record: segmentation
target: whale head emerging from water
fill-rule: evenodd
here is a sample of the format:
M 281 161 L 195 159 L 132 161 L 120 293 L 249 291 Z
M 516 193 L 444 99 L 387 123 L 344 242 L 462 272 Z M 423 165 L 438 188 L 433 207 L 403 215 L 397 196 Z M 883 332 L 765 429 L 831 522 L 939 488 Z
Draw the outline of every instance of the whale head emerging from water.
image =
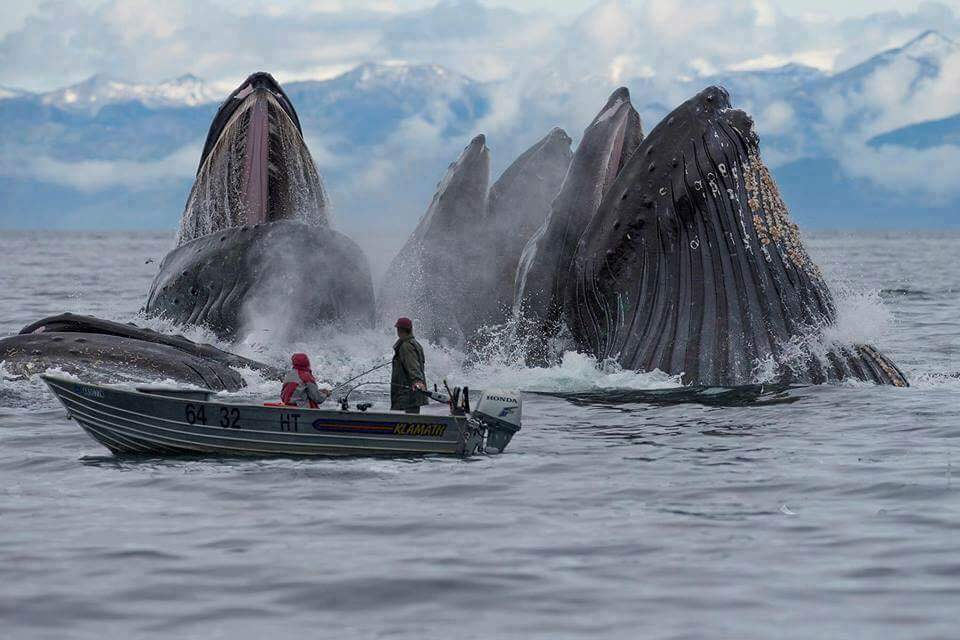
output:
M 185 324 L 204 324 L 222 337 L 233 338 L 248 330 L 267 329 L 280 340 L 328 323 L 372 324 L 373 290 L 367 261 L 355 242 L 330 228 L 324 186 L 302 137 L 298 117 L 285 93 L 269 74 L 259 73 L 250 76 L 221 106 L 209 130 L 196 179 L 183 214 L 176 248 L 166 256 L 149 294 L 146 311 Z M 165 379 L 216 389 L 237 390 L 245 384 L 236 368 L 256 369 L 269 378 L 279 378 L 279 370 L 206 345 L 147 329 L 90 317 L 65 314 L 43 319 L 24 328 L 20 334 L 0 340 L 0 357 L 8 374 L 29 376 L 53 367 L 100 381 Z
M 220 107 L 209 130 L 194 184 L 181 219 L 176 248 L 166 256 L 150 291 L 145 311 L 180 323 L 206 325 L 222 338 L 235 338 L 251 330 L 267 329 L 277 338 L 291 337 L 322 324 L 371 325 L 373 318 L 373 287 L 367 260 L 356 243 L 329 227 L 327 194 L 303 138 L 298 116 L 284 91 L 268 73 L 255 73 L 245 80 Z
M 411 236 L 392 263 L 380 291 L 379 303 L 384 320 L 406 314 L 416 318 L 421 336 L 462 348 L 475 339 L 484 327 L 501 324 L 507 318 L 513 299 L 514 277 L 521 252 L 527 240 L 543 222 L 570 163 L 570 138 L 562 129 L 554 128 L 521 155 L 490 185 L 490 153 L 483 135 L 474 137 L 442 179 L 429 207 Z
M 565 319 L 578 344 L 600 359 L 616 359 L 627 368 L 682 374 L 686 381 L 706 385 L 732 386 L 753 383 L 760 368 L 774 371 L 785 382 L 822 382 L 852 377 L 882 383 L 906 385 L 905 379 L 892 362 L 867 345 L 835 345 L 822 343 L 823 332 L 837 320 L 833 297 L 819 270 L 808 255 L 771 174 L 760 158 L 758 137 L 748 114 L 732 108 L 728 93 L 720 87 L 709 87 L 674 110 L 649 134 L 620 173 L 580 237 L 565 286 Z
M 224 229 L 284 220 L 297 220 L 313 226 L 326 227 L 328 199 L 323 184 L 304 141 L 298 117 L 288 97 L 271 75 L 260 72 L 250 76 L 222 103 L 209 129 L 194 183 L 183 214 L 177 243 L 181 245 L 202 236 Z
M 612 93 L 607 102 L 585 130 L 546 219 L 522 250 L 515 278 L 514 309 L 532 330 L 527 340 L 528 358 L 532 363 L 542 364 L 548 357 L 546 338 L 558 332 L 563 319 L 564 295 L 563 284 L 581 234 L 596 212 L 602 199 L 643 139 L 642 128 L 639 115 L 631 103 L 629 92 L 624 86 Z

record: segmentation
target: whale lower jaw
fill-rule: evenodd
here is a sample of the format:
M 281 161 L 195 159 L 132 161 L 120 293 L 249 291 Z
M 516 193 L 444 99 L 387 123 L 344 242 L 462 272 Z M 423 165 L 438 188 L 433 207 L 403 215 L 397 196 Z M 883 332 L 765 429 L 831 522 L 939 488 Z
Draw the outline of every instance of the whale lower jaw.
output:
M 326 324 L 367 327 L 372 325 L 374 304 L 371 278 L 365 257 L 359 247 L 346 236 L 328 228 L 319 228 L 298 222 L 280 221 L 219 231 L 183 244 L 166 256 L 151 289 L 144 312 L 182 324 L 205 326 L 223 339 L 236 339 L 255 327 L 270 328 L 275 339 L 293 338 Z

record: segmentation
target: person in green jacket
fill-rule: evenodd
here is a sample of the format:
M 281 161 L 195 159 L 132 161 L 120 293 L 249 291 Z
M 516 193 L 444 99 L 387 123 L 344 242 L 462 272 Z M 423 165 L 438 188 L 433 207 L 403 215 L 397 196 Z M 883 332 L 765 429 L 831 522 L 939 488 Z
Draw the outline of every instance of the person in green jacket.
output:
M 394 356 L 392 362 L 391 389 L 391 410 L 403 410 L 408 413 L 420 413 L 420 407 L 429 403 L 423 391 L 427 390 L 424 372 L 425 361 L 423 349 L 413 335 L 413 324 L 409 318 L 401 317 L 395 323 L 398 339 L 394 346 Z

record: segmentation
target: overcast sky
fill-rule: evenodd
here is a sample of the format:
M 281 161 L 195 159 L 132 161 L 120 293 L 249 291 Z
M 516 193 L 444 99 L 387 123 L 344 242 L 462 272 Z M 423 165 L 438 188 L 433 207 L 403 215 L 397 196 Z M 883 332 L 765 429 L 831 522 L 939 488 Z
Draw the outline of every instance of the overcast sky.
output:
M 860 16 L 875 12 L 889 10 L 910 11 L 923 3 L 919 0 L 776 0 L 771 3 L 781 8 L 785 13 L 797 16 L 816 13 L 835 18 Z M 537 10 L 563 12 L 571 15 L 584 10 L 592 4 L 589 0 L 491 0 L 485 4 L 517 8 L 524 7 Z M 958 8 L 960 4 L 960 0 L 948 0 L 945 4 Z
M 819 13 L 833 17 L 848 17 L 889 10 L 911 11 L 922 4 L 920 0 L 775 0 L 771 2 L 788 14 L 797 16 L 808 13 Z M 332 10 L 347 10 L 351 7 L 363 6 L 394 10 L 407 10 L 421 8 L 433 4 L 430 0 L 361 0 L 352 2 L 348 0 L 324 0 L 312 2 L 301 0 L 222 0 L 226 4 L 245 9 L 285 6 L 297 7 L 310 6 Z M 502 6 L 521 11 L 539 11 L 560 13 L 570 15 L 583 11 L 594 3 L 590 0 L 482 0 L 487 6 Z M 0 25 L 0 31 L 8 31 L 21 25 L 24 18 L 36 9 L 37 2 L 25 2 L 21 0 L 4 0 L 1 4 L 5 18 Z M 91 6 L 103 5 L 108 0 L 75 0 L 75 4 Z M 960 9 L 960 0 L 946 0 L 942 3 Z
M 61 87 L 99 72 L 130 81 L 156 82 L 190 72 L 213 82 L 232 84 L 252 68 L 270 68 L 282 81 L 331 77 L 365 61 L 438 63 L 481 80 L 501 80 L 532 66 L 536 56 L 567 56 L 574 67 L 585 54 L 592 60 L 599 45 L 611 75 L 707 73 L 726 68 L 752 68 L 798 62 L 830 71 L 853 64 L 884 48 L 896 46 L 924 28 L 936 28 L 956 39 L 960 0 L 943 0 L 934 3 L 911 0 L 503 0 L 479 0 L 488 10 L 457 0 L 239 0 L 43 0 L 32 2 L 0 0 L 0 85 L 39 91 Z

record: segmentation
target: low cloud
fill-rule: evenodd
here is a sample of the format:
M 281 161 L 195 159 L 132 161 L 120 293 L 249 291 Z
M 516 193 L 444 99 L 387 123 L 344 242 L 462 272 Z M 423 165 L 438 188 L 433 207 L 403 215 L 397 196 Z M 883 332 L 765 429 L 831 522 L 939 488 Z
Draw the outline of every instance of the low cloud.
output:
M 165 182 L 180 181 L 193 176 L 202 147 L 200 142 L 182 148 L 162 159 L 146 162 L 89 160 L 67 162 L 46 156 L 41 156 L 30 160 L 24 165 L 13 167 L 7 166 L 3 172 L 9 175 L 32 178 L 55 184 L 74 188 L 83 192 L 94 192 L 115 187 L 138 188 L 152 187 Z
M 915 195 L 919 200 L 938 205 L 948 204 L 960 197 L 960 182 L 956 180 L 957 169 L 960 165 L 960 147 L 951 145 L 938 146 L 926 149 L 913 149 L 896 146 L 882 146 L 875 148 L 858 140 L 846 140 L 840 153 L 841 165 L 847 173 L 855 177 L 864 178 L 890 191 L 906 195 Z

